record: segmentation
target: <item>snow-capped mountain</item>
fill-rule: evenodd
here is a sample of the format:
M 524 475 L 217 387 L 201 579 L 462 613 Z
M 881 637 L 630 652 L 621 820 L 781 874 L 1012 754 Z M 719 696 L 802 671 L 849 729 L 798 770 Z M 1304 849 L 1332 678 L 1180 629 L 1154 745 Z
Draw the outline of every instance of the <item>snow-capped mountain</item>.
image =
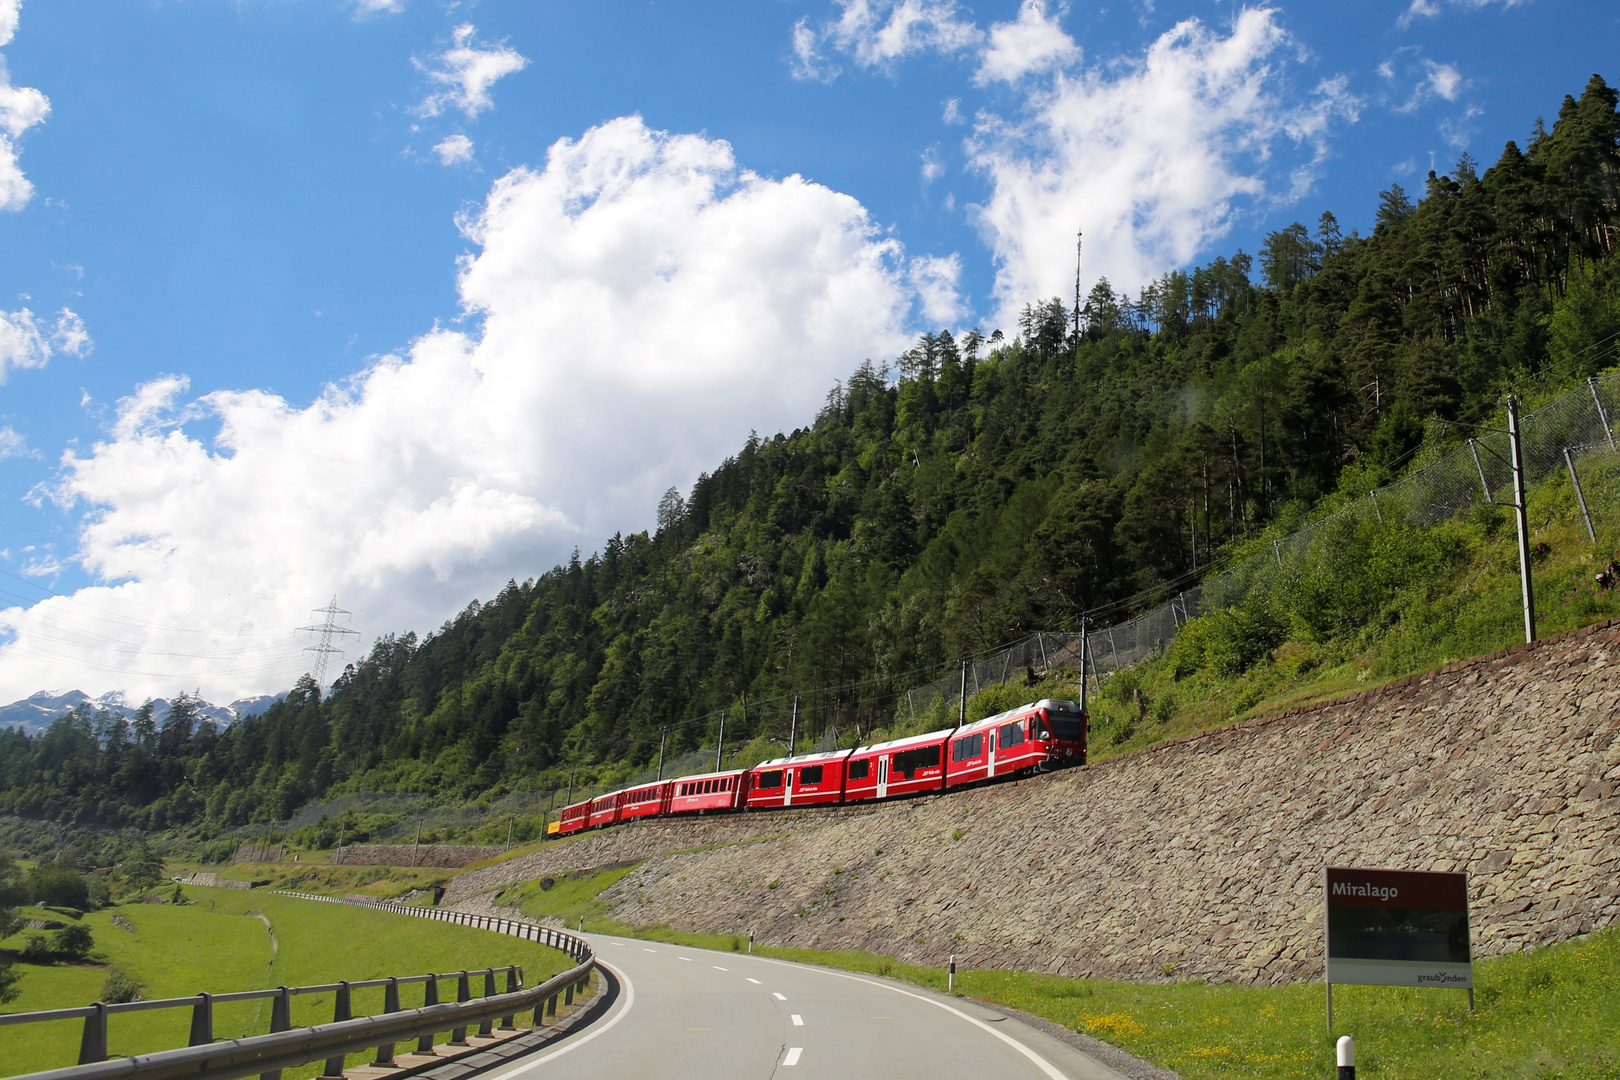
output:
M 133 715 L 142 703 L 130 701 L 122 692 L 113 691 L 94 698 L 78 690 L 64 691 L 41 691 L 19 701 L 0 707 L 0 728 L 19 727 L 29 734 L 38 734 L 47 728 L 53 721 L 83 705 L 127 716 Z M 224 728 L 244 717 L 261 713 L 276 701 L 285 696 L 284 693 L 236 700 L 228 705 L 217 705 L 204 701 L 197 702 L 199 716 L 211 719 Z M 168 714 L 171 705 L 168 699 L 153 699 L 153 717 L 160 724 Z

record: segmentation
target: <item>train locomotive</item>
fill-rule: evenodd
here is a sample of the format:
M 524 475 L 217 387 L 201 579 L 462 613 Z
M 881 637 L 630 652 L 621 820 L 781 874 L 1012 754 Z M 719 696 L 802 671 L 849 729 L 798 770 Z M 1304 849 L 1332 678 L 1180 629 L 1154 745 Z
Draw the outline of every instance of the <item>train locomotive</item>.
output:
M 552 837 L 642 818 L 861 803 L 946 791 L 1086 763 L 1087 715 L 1084 709 L 1072 701 L 1044 699 L 959 727 L 851 749 L 774 759 L 746 769 L 725 770 L 638 785 L 565 806 L 546 831 Z

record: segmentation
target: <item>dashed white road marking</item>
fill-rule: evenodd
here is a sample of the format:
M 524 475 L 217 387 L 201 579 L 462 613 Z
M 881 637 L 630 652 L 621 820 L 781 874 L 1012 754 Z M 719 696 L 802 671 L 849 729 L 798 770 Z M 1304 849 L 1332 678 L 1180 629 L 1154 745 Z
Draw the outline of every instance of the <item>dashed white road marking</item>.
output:
M 677 959 L 686 962 L 692 962 L 691 958 L 686 957 L 682 956 L 678 956 Z
M 728 968 L 717 965 L 711 965 L 715 968 L 713 969 L 725 972 L 730 970 Z
M 1050 1080 L 1065 1080 L 1063 1074 L 1038 1054 L 1017 1040 L 987 1024 L 943 1002 L 890 985 L 855 975 L 823 970 L 800 968 L 829 976 L 862 983 L 890 991 L 941 1008 L 998 1039 L 1020 1053 Z M 758 958 L 760 962 L 780 966 L 798 966 L 787 962 Z M 778 993 L 779 1000 L 786 1000 Z
M 801 1015 L 797 1014 L 791 1014 L 791 1019 L 794 1026 L 804 1026 L 804 1022 Z
M 803 1047 L 791 1047 L 787 1052 L 786 1056 L 783 1061 L 783 1066 L 793 1066 L 798 1063 Z
M 644 952 L 653 953 L 657 951 L 650 948 L 642 948 Z
M 776 1000 L 783 1001 L 787 1000 L 785 996 L 779 992 L 773 992 L 773 996 Z
M 745 980 L 755 985 L 762 985 L 762 983 L 758 980 L 750 977 Z

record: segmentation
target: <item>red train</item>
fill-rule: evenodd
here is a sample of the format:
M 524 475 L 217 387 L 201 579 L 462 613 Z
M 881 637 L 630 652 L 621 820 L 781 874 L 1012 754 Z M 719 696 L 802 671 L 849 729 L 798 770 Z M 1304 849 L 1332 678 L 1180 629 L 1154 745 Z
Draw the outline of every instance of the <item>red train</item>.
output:
M 547 829 L 549 835 L 566 834 L 643 817 L 851 803 L 942 791 L 1086 762 L 1087 715 L 1075 702 L 1044 699 L 965 726 L 847 750 L 773 760 L 747 769 L 722 771 L 639 785 L 565 807 Z

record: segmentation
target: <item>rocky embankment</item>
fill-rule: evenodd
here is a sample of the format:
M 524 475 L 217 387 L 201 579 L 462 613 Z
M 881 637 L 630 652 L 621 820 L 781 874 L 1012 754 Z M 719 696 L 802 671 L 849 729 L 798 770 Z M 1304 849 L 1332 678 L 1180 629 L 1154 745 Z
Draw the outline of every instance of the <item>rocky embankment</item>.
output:
M 1611 924 L 1620 910 L 1620 667 L 1620 630 L 1608 624 L 1390 684 L 1369 692 L 1161 745 L 1081 770 L 866 810 L 852 816 L 742 817 L 623 826 L 556 844 L 520 861 L 460 876 L 445 901 L 467 900 L 504 882 L 646 860 L 603 895 L 620 921 L 719 932 L 755 932 L 763 942 L 788 946 L 867 949 L 934 964 L 952 952 L 969 964 L 1135 979 L 1178 978 L 1282 982 L 1321 974 L 1322 868 L 1339 865 L 1469 872 L 1476 957 L 1547 944 Z

